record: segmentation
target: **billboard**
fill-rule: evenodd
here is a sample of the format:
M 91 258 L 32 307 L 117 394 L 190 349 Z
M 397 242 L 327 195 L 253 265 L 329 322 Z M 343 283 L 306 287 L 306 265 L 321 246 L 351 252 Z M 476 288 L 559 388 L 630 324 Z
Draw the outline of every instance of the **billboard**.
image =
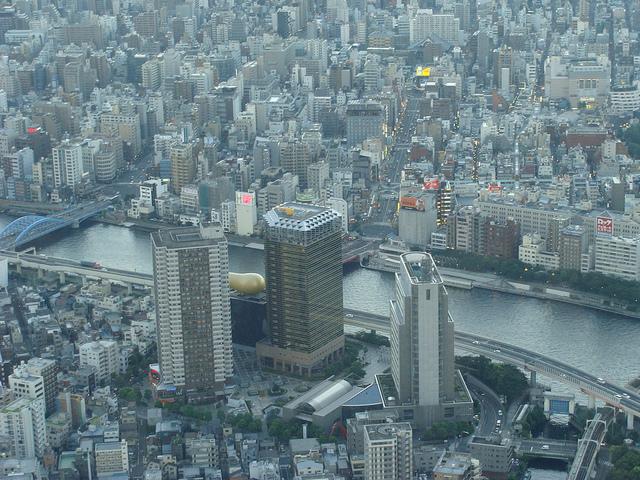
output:
M 613 219 L 609 217 L 598 216 L 596 219 L 596 232 L 599 233 L 613 235 Z
M 502 186 L 500 184 L 494 183 L 492 183 L 488 185 L 488 191 L 492 193 L 499 192 L 502 190 Z
M 425 210 L 424 200 L 411 196 L 405 196 L 400 198 L 400 207 L 405 208 L 417 210 Z
M 429 77 L 430 75 L 430 67 L 426 67 L 418 66 L 416 69 L 416 76 L 421 77 Z
M 423 184 L 423 190 L 436 190 L 440 188 L 440 181 L 437 177 L 430 180 L 425 180 Z

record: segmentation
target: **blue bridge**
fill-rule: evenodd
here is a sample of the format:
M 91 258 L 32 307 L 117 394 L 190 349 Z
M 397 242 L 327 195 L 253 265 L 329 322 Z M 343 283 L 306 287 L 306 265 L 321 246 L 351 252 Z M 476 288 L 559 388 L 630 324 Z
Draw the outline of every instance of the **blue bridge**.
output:
M 11 250 L 16 249 L 56 231 L 69 226 L 77 226 L 83 221 L 109 208 L 112 201 L 108 200 L 89 203 L 74 207 L 52 216 L 27 215 L 16 219 L 6 226 L 0 233 L 0 249 L 5 250 Z

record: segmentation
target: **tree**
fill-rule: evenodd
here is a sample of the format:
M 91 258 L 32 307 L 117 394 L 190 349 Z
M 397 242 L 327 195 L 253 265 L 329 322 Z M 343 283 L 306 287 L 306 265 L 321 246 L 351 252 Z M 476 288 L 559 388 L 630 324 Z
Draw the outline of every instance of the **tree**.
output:
M 609 478 L 612 480 L 638 480 L 640 477 L 640 452 L 632 450 L 625 446 L 615 446 L 611 448 L 611 460 L 613 464 L 613 469 L 610 474 Z

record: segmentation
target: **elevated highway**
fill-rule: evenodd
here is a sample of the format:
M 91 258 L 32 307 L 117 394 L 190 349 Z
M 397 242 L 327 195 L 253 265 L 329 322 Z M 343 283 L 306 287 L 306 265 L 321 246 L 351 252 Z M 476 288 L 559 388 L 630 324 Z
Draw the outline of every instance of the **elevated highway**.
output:
M 625 412 L 627 416 L 627 428 L 632 429 L 634 424 L 634 418 L 640 416 L 640 394 L 627 388 L 619 386 L 565 363 L 526 349 L 492 339 L 464 332 L 456 331 L 455 338 L 456 348 L 472 353 L 485 356 L 494 360 L 511 364 L 531 373 L 533 381 L 538 373 L 573 387 L 588 395 L 591 408 L 595 407 L 596 399 Z M 387 337 L 389 333 L 389 319 L 384 316 L 355 311 L 345 309 L 345 324 L 355 327 L 374 330 Z
M 628 420 L 627 428 L 632 429 L 634 418 L 640 416 L 640 394 L 627 388 L 619 386 L 590 374 L 570 365 L 529 350 L 492 339 L 468 333 L 457 331 L 455 337 L 456 347 L 467 352 L 485 356 L 491 359 L 511 364 L 531 373 L 532 379 L 539 373 L 580 390 L 589 396 L 590 407 L 595 407 L 596 399 L 625 412 Z M 86 278 L 94 278 L 122 284 L 129 287 L 136 285 L 147 287 L 153 287 L 153 278 L 150 274 L 107 268 L 95 268 L 70 260 L 46 256 L 5 251 L 0 251 L 0 257 L 4 257 L 19 271 L 23 268 L 31 268 L 41 272 L 49 271 L 58 273 L 63 281 L 68 273 Z M 375 330 L 383 335 L 389 336 L 389 317 L 349 309 L 345 309 L 345 325 L 368 330 Z

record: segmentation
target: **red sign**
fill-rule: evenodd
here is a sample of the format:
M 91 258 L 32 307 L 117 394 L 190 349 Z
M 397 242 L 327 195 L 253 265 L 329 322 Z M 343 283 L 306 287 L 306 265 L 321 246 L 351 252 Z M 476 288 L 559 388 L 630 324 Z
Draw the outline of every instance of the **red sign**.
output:
M 502 186 L 498 184 L 494 183 L 490 184 L 489 184 L 488 188 L 489 192 L 498 192 L 502 190 Z
M 250 194 L 243 194 L 242 197 L 242 203 L 245 205 L 251 205 L 253 201 L 253 196 Z
M 613 234 L 613 219 L 608 217 L 596 217 L 596 229 L 597 233 Z
M 435 190 L 439 189 L 440 185 L 440 181 L 437 177 L 435 178 L 430 180 L 426 180 L 423 185 L 423 189 L 426 190 Z
M 27 133 L 30 134 L 34 134 L 39 132 L 40 128 L 38 127 L 28 127 L 27 129 Z

